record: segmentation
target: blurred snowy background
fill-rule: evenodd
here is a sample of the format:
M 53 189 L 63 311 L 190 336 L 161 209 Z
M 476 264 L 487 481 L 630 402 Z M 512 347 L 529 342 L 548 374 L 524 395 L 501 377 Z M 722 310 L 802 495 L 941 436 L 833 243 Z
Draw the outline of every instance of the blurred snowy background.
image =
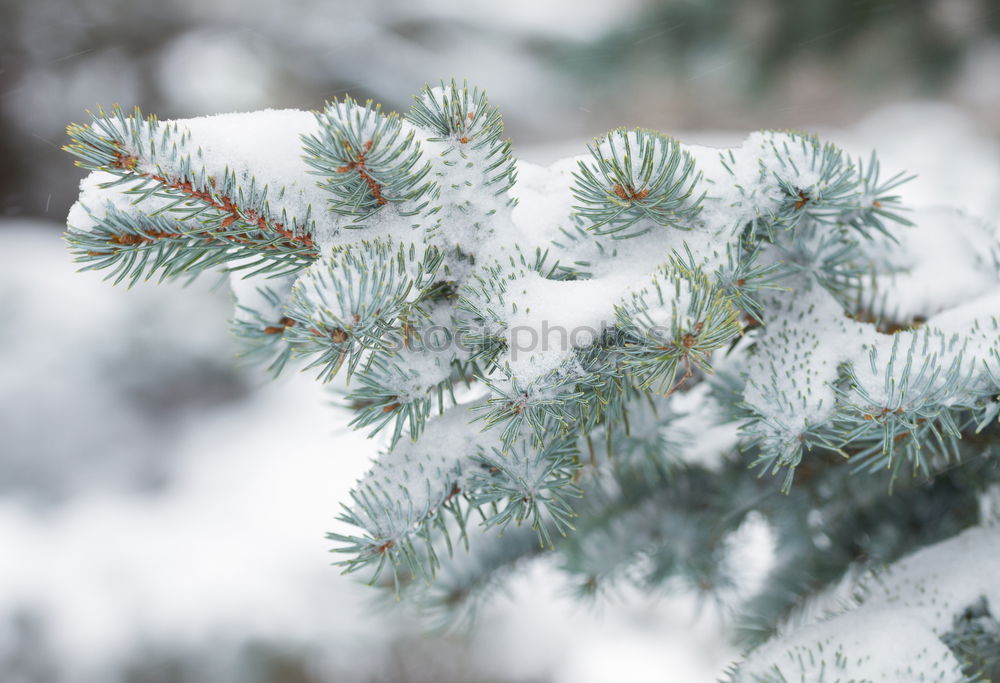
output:
M 271 107 L 315 108 L 343 92 L 403 110 L 421 84 L 455 76 L 485 87 L 503 113 L 518 155 L 542 163 L 582 150 L 585 140 L 617 125 L 656 127 L 689 142 L 731 144 L 756 127 L 802 128 L 821 133 L 861 154 L 877 146 L 888 171 L 907 169 L 921 176 L 904 190 L 911 205 L 952 204 L 993 222 L 1000 220 L 1000 7 L 995 0 L 626 0 L 386 1 L 284 0 L 0 0 L 0 682 L 242 683 L 550 681 L 564 683 L 714 680 L 738 652 L 729 644 L 724 611 L 686 592 L 651 595 L 625 591 L 592 604 L 574 603 L 550 566 L 540 565 L 515 578 L 469 637 L 429 634 L 409 617 L 374 604 L 368 591 L 330 568 L 326 533 L 347 491 L 378 445 L 350 432 L 325 393 L 306 375 L 271 384 L 261 372 L 238 366 L 226 328 L 230 305 L 227 287 L 208 278 L 191 285 L 113 289 L 93 274 L 77 275 L 58 237 L 81 175 L 61 150 L 64 126 L 99 105 L 138 105 L 165 118 Z

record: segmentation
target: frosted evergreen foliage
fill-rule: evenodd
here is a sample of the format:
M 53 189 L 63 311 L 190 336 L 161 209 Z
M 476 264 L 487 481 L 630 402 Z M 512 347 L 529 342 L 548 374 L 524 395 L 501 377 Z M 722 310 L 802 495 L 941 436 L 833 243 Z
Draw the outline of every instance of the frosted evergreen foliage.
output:
M 453 82 L 425 88 L 403 116 L 345 98 L 319 112 L 271 111 L 164 122 L 115 109 L 71 128 L 68 149 L 90 173 L 69 216 L 68 243 L 84 269 L 102 270 L 115 282 L 178 278 L 217 268 L 229 271 L 237 307 L 232 325 L 247 354 L 276 373 L 297 365 L 327 381 L 342 374 L 353 426 L 379 438 L 384 448 L 343 509 L 334 547 L 342 566 L 439 615 L 466 614 L 520 562 L 554 552 L 582 594 L 595 594 L 625 580 L 651 587 L 681 582 L 730 605 L 752 651 L 734 680 L 903 680 L 918 670 L 925 680 L 956 680 L 996 666 L 996 532 L 978 511 L 982 494 L 1000 478 L 995 458 L 1000 390 L 1000 244 L 994 227 L 949 208 L 909 211 L 893 193 L 908 177 L 884 173 L 874 155 L 862 161 L 807 133 L 764 131 L 732 149 L 696 148 L 651 130 L 613 130 L 580 155 L 545 168 L 514 160 L 500 114 L 482 91 Z M 803 617 L 804 599 L 822 600 L 840 575 L 856 576 L 859 562 L 887 563 L 934 542 L 943 542 L 859 583 L 853 603 Z M 771 570 L 752 587 L 741 577 L 734 549 L 753 526 L 766 526 L 777 550 Z M 954 287 L 930 287 L 955 273 Z

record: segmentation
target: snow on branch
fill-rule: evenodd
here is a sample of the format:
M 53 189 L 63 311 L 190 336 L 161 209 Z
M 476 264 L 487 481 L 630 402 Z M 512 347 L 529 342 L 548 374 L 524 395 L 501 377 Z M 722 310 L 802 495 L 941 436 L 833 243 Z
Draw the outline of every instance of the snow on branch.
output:
M 887 489 L 937 477 L 988 453 L 1000 407 L 1000 242 L 993 227 L 949 208 L 908 210 L 896 194 L 906 174 L 884 174 L 876 156 L 861 160 L 807 133 L 763 131 L 730 150 L 691 146 L 650 130 L 612 130 L 580 155 L 543 168 L 514 159 L 499 112 L 481 90 L 454 81 L 423 89 L 403 116 L 344 97 L 318 112 L 270 111 L 163 122 L 118 110 L 99 112 L 88 125 L 71 125 L 69 151 L 91 172 L 68 219 L 67 242 L 84 269 L 106 269 L 117 283 L 227 269 L 236 299 L 235 331 L 249 356 L 278 372 L 292 364 L 316 369 L 324 382 L 346 367 L 352 425 L 384 439 L 386 448 L 356 487 L 341 519 L 355 528 L 332 535 L 346 571 L 367 571 L 374 582 L 391 574 L 396 588 L 429 582 L 476 526 L 477 556 L 446 574 L 456 580 L 448 595 L 465 595 L 526 555 L 525 535 L 568 553 L 587 578 L 618 574 L 622 562 L 593 556 L 605 547 L 654 563 L 647 576 L 698 575 L 698 585 L 722 586 L 726 578 L 706 565 L 748 512 L 771 500 L 744 465 L 756 464 L 758 475 L 779 474 L 785 492 L 804 486 L 818 515 L 833 505 L 821 483 L 846 466 Z M 888 616 L 885 624 L 910 623 L 913 653 L 955 666 L 955 651 L 978 638 L 985 594 L 992 610 L 998 599 L 971 573 L 966 593 L 946 594 L 948 608 L 917 629 L 911 616 Z M 845 668 L 878 638 L 800 648 L 801 662 Z M 996 530 L 980 528 L 945 546 L 994 563 L 985 549 Z M 946 625 L 967 613 L 954 647 L 945 643 Z M 897 599 L 876 600 L 873 577 L 863 615 Z M 895 574 L 916 586 L 926 583 L 904 564 Z M 799 521 L 775 526 L 778 532 L 801 536 Z M 707 485 L 717 473 L 732 490 Z M 738 488 L 740 509 L 725 514 Z M 669 506 L 671 519 L 648 519 Z
M 883 682 L 986 680 L 978 677 L 1000 667 L 1000 623 L 994 610 L 1000 603 L 1000 555 L 995 551 L 1000 538 L 1000 527 L 994 524 L 972 528 L 953 538 L 923 549 L 880 571 L 872 571 L 856 579 L 849 591 L 849 601 L 805 622 L 789 625 L 783 633 L 751 652 L 732 673 L 730 681 L 876 681 Z

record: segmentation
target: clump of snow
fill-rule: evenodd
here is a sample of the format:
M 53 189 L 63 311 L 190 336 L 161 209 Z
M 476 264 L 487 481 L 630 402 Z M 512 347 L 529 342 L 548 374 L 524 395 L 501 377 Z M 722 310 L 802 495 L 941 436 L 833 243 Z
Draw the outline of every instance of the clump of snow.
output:
M 985 370 L 1000 347 L 997 298 L 1000 294 L 1000 269 L 991 257 L 999 242 L 983 224 L 949 209 L 922 211 L 916 217 L 916 227 L 898 230 L 901 247 L 884 275 L 877 276 L 869 291 L 881 293 L 880 310 L 913 313 L 921 328 L 884 334 L 873 325 L 848 318 L 841 302 L 817 282 L 799 279 L 800 286 L 787 291 L 770 291 L 765 299 L 768 316 L 765 327 L 758 339 L 758 352 L 749 361 L 745 400 L 761 418 L 747 429 L 750 435 L 766 435 L 796 451 L 794 442 L 812 427 L 825 424 L 838 408 L 835 386 L 848 365 L 858 386 L 853 395 L 865 412 L 913 410 L 923 401 L 946 405 L 970 400 L 976 395 Z M 935 250 L 935 244 L 944 241 L 949 245 Z M 913 290 L 926 293 L 927 297 L 913 296 Z
M 469 429 L 475 416 L 470 405 L 458 405 L 429 421 L 418 441 L 401 441 L 396 447 L 377 458 L 370 469 L 354 488 L 352 512 L 370 537 L 381 543 L 390 541 L 397 542 L 438 509 L 456 488 L 462 489 L 464 471 L 474 464 L 473 457 L 483 449 L 498 447 L 500 442 L 495 433 Z
M 280 220 L 283 213 L 292 222 L 312 232 L 328 230 L 332 219 L 323 209 L 327 198 L 302 158 L 301 136 L 314 131 L 319 127 L 313 113 L 296 110 L 267 110 L 259 112 L 215 115 L 172 122 L 186 138 L 180 154 L 190 154 L 196 165 L 203 165 L 208 176 L 220 179 L 228 171 L 234 174 L 242 187 L 252 178 L 256 179 L 258 190 L 266 192 L 272 215 Z M 315 227 L 306 224 L 307 216 L 317 223 Z M 176 173 L 179 169 L 166 167 Z
M 67 219 L 67 225 L 71 228 L 82 231 L 87 231 L 97 226 L 99 220 L 114 212 L 126 216 L 149 216 L 164 210 L 171 204 L 172 200 L 154 195 L 144 199 L 141 204 L 135 204 L 136 196 L 120 191 L 129 187 L 120 185 L 112 189 L 103 186 L 120 180 L 115 176 L 101 171 L 95 171 L 81 180 L 79 199 L 71 206 Z M 178 219 L 179 224 L 192 231 L 197 231 L 196 221 Z
M 395 395 L 400 402 L 404 403 L 428 397 L 430 392 L 452 376 L 455 362 L 463 362 L 468 359 L 469 349 L 460 343 L 455 334 L 451 307 L 442 303 L 436 303 L 425 316 L 421 316 L 412 330 L 405 331 L 395 342 L 392 354 L 386 362 L 390 368 L 379 374 L 380 384 Z
M 703 211 L 703 220 L 713 223 L 721 223 L 735 231 L 756 219 L 769 217 L 777 214 L 786 196 L 775 178 L 780 177 L 790 185 L 806 193 L 812 192 L 820 181 L 820 175 L 816 166 L 816 148 L 812 139 L 806 136 L 766 131 L 753 133 L 738 147 L 720 152 L 721 163 L 707 164 L 705 168 L 710 187 Z
M 883 265 L 873 278 L 864 280 L 862 299 L 872 301 L 883 315 L 892 320 L 909 321 L 919 318 L 924 319 L 1000 287 L 1000 268 L 996 253 L 1000 246 L 995 227 L 958 209 L 940 206 L 932 206 L 918 209 L 906 215 L 914 226 L 896 232 L 892 241 L 882 236 L 861 244 L 863 251 Z
M 798 291 L 769 295 L 767 302 L 769 319 L 757 344 L 758 353 L 748 360 L 745 401 L 761 418 L 750 426 L 750 433 L 770 436 L 795 449 L 800 436 L 811 428 L 826 421 L 836 407 L 834 386 L 842 364 L 858 358 L 875 336 L 872 326 L 856 322 L 846 317 L 840 304 L 825 289 L 814 287 L 808 292 Z
M 532 270 L 509 283 L 506 294 L 508 349 L 507 366 L 514 377 L 526 384 L 556 369 L 569 359 L 574 349 L 585 347 L 595 342 L 603 330 L 614 325 L 614 306 L 622 297 L 630 283 L 627 277 L 618 277 L 588 280 L 562 281 L 548 280 Z
M 994 191 L 1000 183 L 1000 142 L 976 129 L 971 119 L 959 109 L 943 103 L 927 102 L 908 102 L 881 108 L 850 129 L 825 131 L 823 135 L 856 156 L 866 158 L 875 147 L 884 169 L 892 171 L 886 177 L 904 169 L 917 177 L 897 189 L 903 206 L 918 209 L 926 207 L 955 207 L 969 215 L 985 220 L 995 231 L 1000 224 L 1000 195 Z M 934 131 L 933 144 L 926 138 L 929 130 Z
M 753 651 L 740 667 L 734 681 L 753 681 L 775 676 L 790 680 L 815 680 L 832 675 L 837 679 L 900 682 L 919 680 L 950 682 L 963 679 L 960 663 L 940 637 L 952 629 L 955 616 L 985 598 L 989 605 L 1000 604 L 1000 589 L 995 578 L 1000 575 L 1000 554 L 995 551 L 1000 538 L 1000 525 L 971 528 L 953 538 L 920 550 L 881 571 L 860 578 L 855 595 L 860 595 L 860 604 L 784 633 Z
M 563 230 L 572 230 L 573 224 L 570 218 L 575 201 L 572 194 L 573 173 L 580 161 L 586 159 L 588 155 L 579 155 L 558 161 L 546 167 L 520 160 L 517 164 L 518 181 L 511 190 L 511 195 L 518 200 L 511 217 L 513 233 L 512 238 L 521 246 L 522 250 L 529 253 L 539 248 L 544 250 L 550 248 L 552 242 L 560 240 Z

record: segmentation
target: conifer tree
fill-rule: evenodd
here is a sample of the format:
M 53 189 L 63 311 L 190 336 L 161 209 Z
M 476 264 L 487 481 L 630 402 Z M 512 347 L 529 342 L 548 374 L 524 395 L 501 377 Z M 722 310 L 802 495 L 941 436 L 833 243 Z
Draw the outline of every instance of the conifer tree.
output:
M 341 512 L 354 531 L 329 535 L 343 568 L 448 621 L 467 616 L 516 566 L 554 553 L 584 596 L 629 581 L 651 588 L 678 580 L 733 607 L 750 655 L 732 669 L 732 680 L 977 679 L 998 672 L 999 530 L 985 510 L 1000 481 L 995 455 L 1000 407 L 1000 248 L 995 229 L 955 209 L 908 211 L 895 194 L 907 176 L 883 173 L 876 156 L 859 160 L 807 133 L 764 131 L 727 150 L 689 146 L 656 131 L 616 129 L 594 141 L 582 155 L 543 168 L 515 160 L 499 113 L 482 90 L 454 82 L 424 88 L 404 115 L 344 97 L 318 112 L 270 111 L 167 122 L 116 109 L 69 128 L 69 152 L 90 172 L 68 219 L 67 242 L 84 269 L 104 270 L 115 283 L 176 279 L 220 269 L 229 272 L 237 306 L 232 326 L 247 354 L 276 374 L 298 365 L 326 381 L 343 374 L 354 427 L 379 438 L 384 449 Z M 749 525 L 763 522 L 775 541 L 775 563 L 761 587 L 747 591 L 734 564 L 733 539 Z M 859 566 L 881 567 L 934 542 L 885 573 L 859 574 Z M 946 285 L 958 263 L 962 281 Z

